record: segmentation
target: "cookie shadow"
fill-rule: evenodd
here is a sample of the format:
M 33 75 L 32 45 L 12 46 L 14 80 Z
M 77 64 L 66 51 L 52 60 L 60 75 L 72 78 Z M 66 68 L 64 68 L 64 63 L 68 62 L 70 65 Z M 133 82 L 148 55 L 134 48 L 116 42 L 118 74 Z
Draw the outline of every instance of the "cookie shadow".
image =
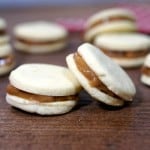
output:
M 112 106 L 99 102 L 97 102 L 99 107 L 102 109 L 111 111 L 115 111 L 120 110 L 132 104 L 129 103 L 126 103 L 122 106 Z
M 87 92 L 83 90 L 83 92 L 82 90 L 80 94 L 79 95 L 79 100 L 77 104 L 72 110 L 73 111 L 75 111 L 83 107 L 90 105 L 92 103 L 91 96 L 90 98 L 89 94 L 85 93 Z

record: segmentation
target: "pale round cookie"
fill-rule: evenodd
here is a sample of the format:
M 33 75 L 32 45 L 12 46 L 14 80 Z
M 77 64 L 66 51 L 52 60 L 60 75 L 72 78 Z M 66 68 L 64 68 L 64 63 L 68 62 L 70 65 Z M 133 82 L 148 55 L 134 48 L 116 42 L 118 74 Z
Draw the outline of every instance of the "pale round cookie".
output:
M 66 113 L 70 111 L 71 111 L 72 107 L 73 108 L 76 104 L 78 102 L 73 99 L 68 100 L 66 101 L 43 103 L 42 103 L 35 101 L 29 101 L 28 99 L 24 99 L 20 97 L 14 96 L 7 94 L 6 97 L 6 101 L 11 105 L 15 107 L 30 113 L 36 113 L 42 115 L 57 115 Z
M 84 71 L 88 73 L 95 74 L 99 81 L 100 81 L 107 87 L 107 91 L 111 92 L 115 94 L 115 96 L 110 96 L 110 94 L 102 89 L 98 89 L 98 88 L 91 85 L 89 79 L 88 80 L 78 67 L 78 65 L 75 59 L 75 55 L 71 54 L 66 58 L 68 66 L 77 78 L 86 91 L 93 97 L 98 100 L 112 106 L 118 106 L 123 105 L 124 101 L 132 101 L 136 91 L 133 83 L 129 77 L 119 66 L 119 65 L 114 62 L 108 57 L 102 53 L 99 49 L 91 45 L 92 44 L 85 43 L 78 48 L 77 52 L 78 54 L 86 64 L 87 65 L 89 69 Z
M 18 25 L 14 28 L 14 33 L 16 37 L 20 37 L 24 39 L 38 42 L 44 41 L 43 42 L 51 40 L 50 41 L 56 40 L 60 38 L 63 38 L 67 36 L 67 31 L 61 26 L 57 24 L 51 22 L 41 21 L 36 21 L 34 22 L 22 23 Z
M 0 46 L 4 44 L 7 44 L 9 42 L 10 38 L 8 35 L 4 35 L 0 36 Z
M 14 43 L 14 47 L 17 48 L 18 51 L 21 51 L 29 53 L 34 53 L 32 54 L 39 53 L 37 54 L 44 53 L 58 51 L 66 47 L 66 43 L 62 41 L 62 42 L 52 44 L 38 45 L 33 45 L 35 46 L 31 45 L 28 45 L 28 44 L 17 41 Z
M 101 35 L 97 36 L 94 41 L 94 45 L 95 45 L 101 49 L 105 54 L 109 56 L 113 59 L 119 64 L 123 67 L 129 67 L 127 68 L 139 66 L 143 64 L 145 56 L 147 55 L 150 49 L 150 38 L 147 36 L 142 34 L 136 33 L 126 33 L 122 34 L 116 33 L 110 33 L 112 34 Z
M 24 64 L 19 67 L 11 72 L 9 79 L 11 84 L 17 88 L 24 91 L 36 94 L 51 96 L 57 96 L 74 95 L 80 88 L 78 87 L 80 87 L 78 82 L 67 68 L 53 65 L 45 64 Z M 58 82 L 59 80 L 59 84 L 57 84 Z
M 4 19 L 2 18 L 0 18 L 0 30 L 5 30 L 6 27 L 6 23 Z
M 149 86 L 150 86 L 150 54 L 148 54 L 145 59 L 144 64 L 142 69 L 141 82 Z
M 102 34 L 114 32 L 130 32 L 138 30 L 135 22 L 135 17 L 133 13 L 128 10 L 124 9 L 116 8 L 112 8 L 114 9 L 108 9 L 98 12 L 90 17 L 89 18 L 86 23 L 85 26 L 85 32 L 84 37 L 85 41 L 92 42 L 97 35 Z
M 149 67 L 150 67 L 150 52 L 146 57 L 144 62 L 144 66 Z
M 148 75 L 144 75 L 144 73 L 141 77 L 141 82 L 145 84 L 146 85 L 150 86 L 150 76 Z
M 14 29 L 14 34 L 16 38 L 16 42 L 14 44 L 17 50 L 34 53 L 43 53 L 55 51 L 63 49 L 67 44 L 68 33 L 65 28 L 55 23 L 43 21 L 37 21 L 33 22 L 24 23 L 17 25 Z
M 115 21 L 117 22 L 113 22 L 105 24 L 95 27 L 92 29 L 86 31 L 84 37 L 85 41 L 93 42 L 93 40 L 94 40 L 96 36 L 104 34 L 114 33 L 118 32 L 119 33 L 132 32 L 136 31 L 136 27 L 137 28 L 135 23 L 127 21 L 117 21 L 119 22 Z
M 12 53 L 12 49 L 10 44 L 2 44 L 4 45 L 0 45 L 0 58 L 3 57 L 4 57 Z
M 10 64 L 8 65 L 0 65 L 0 76 L 6 75 L 8 73 L 15 67 L 15 61 Z
M 0 45 L 0 76 L 4 75 L 8 73 L 13 69 L 15 65 L 15 61 L 14 54 L 12 52 L 12 48 L 10 44 L 2 44 L 4 45 Z
M 126 9 L 120 8 L 108 8 L 110 9 L 106 9 L 102 11 L 100 11 L 90 17 L 86 25 L 88 27 L 95 23 L 96 22 L 98 21 L 96 20 L 107 20 L 107 18 L 114 17 L 122 17 L 122 16 L 132 20 L 135 20 L 135 15 L 130 11 Z
M 142 49 L 146 49 L 150 48 L 150 40 L 149 36 L 143 34 L 137 33 L 123 33 L 121 34 L 117 33 L 113 33 L 111 34 L 101 35 L 96 37 L 94 44 L 103 48 L 109 49 L 111 51 L 138 51 Z M 133 43 L 134 41 L 134 45 Z
M 6 33 L 6 23 L 4 19 L 2 18 L 0 18 L 0 47 L 3 43 L 4 44 L 8 43 L 9 39 L 9 37 Z
M 16 89 L 13 91 L 20 91 L 14 93 L 21 93 L 17 95 L 11 92 L 12 91 L 8 89 L 6 99 L 9 104 L 16 107 L 28 112 L 35 113 L 43 115 L 50 115 L 63 114 L 70 111 L 75 105 L 77 102 L 77 94 L 80 90 L 81 88 L 79 83 L 75 77 L 73 75 L 67 68 L 48 64 L 25 64 L 12 71 L 9 78 L 10 81 L 11 89 Z M 39 95 L 42 100 L 46 95 L 46 99 L 50 99 L 54 98 L 55 100 L 51 100 L 44 102 L 38 99 Z M 28 96 L 24 97 L 20 96 L 22 91 L 22 94 L 28 94 Z M 64 100 L 60 100 L 60 98 L 62 99 Z

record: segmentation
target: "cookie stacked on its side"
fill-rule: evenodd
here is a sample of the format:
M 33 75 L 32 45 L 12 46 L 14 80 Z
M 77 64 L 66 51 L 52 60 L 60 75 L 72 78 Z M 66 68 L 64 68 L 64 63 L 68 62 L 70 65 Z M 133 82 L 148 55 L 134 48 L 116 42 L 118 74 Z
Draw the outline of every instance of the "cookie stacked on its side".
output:
M 14 54 L 13 56 L 11 45 L 9 43 L 9 37 L 6 32 L 6 23 L 4 19 L 0 18 L 0 76 L 1 76 L 8 73 L 13 68 L 15 63 L 14 58 Z
M 115 106 L 121 106 L 123 105 L 125 101 L 132 101 L 136 91 L 135 87 L 132 81 L 125 71 L 117 64 L 114 62 L 100 50 L 91 44 L 85 43 L 86 44 L 82 44 L 78 49 L 77 52 L 71 54 L 67 56 L 66 60 L 69 68 L 71 70 L 82 86 L 92 97 L 108 105 Z

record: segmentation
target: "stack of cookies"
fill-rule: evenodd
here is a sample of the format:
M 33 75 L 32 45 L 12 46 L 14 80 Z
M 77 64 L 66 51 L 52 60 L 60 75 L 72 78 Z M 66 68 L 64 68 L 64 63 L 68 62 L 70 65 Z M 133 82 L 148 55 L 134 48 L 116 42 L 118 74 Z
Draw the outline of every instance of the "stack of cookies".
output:
M 138 33 L 137 34 L 137 29 L 136 20 L 134 14 L 128 10 L 115 8 L 116 9 L 108 9 L 97 13 L 92 16 L 88 19 L 86 24 L 84 37 L 85 41 L 92 43 L 95 45 L 120 65 L 123 67 L 130 68 L 139 66 L 143 64 L 145 56 L 149 53 L 150 45 L 150 39 L 148 36 Z
M 0 76 L 6 74 L 13 68 L 15 63 L 14 62 L 14 57 L 12 53 L 12 49 L 10 44 L 9 43 L 9 37 L 6 33 L 6 23 L 4 19 L 0 18 Z

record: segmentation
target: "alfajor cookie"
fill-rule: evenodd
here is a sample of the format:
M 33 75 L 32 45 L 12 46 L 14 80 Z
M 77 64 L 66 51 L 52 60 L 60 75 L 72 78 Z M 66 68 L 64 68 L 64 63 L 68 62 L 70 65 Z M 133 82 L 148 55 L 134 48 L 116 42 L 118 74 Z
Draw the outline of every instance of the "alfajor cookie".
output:
M 7 88 L 7 92 L 6 99 L 9 104 L 22 110 L 32 113 L 36 113 L 42 115 L 54 115 L 63 114 L 69 112 L 76 104 L 78 100 L 78 96 L 77 95 L 80 90 L 80 85 L 76 79 L 72 74 L 67 68 L 48 64 L 24 64 L 19 67 L 13 71 L 11 73 L 9 78 L 10 82 L 10 83 Z
M 111 9 L 107 9 L 99 12 L 90 17 L 89 18 L 86 23 L 85 26 L 85 32 L 84 37 L 85 41 L 92 42 L 93 42 L 94 38 L 99 34 L 109 33 L 114 32 L 127 32 L 136 31 L 137 29 L 137 27 L 135 21 L 135 17 L 133 13 L 128 10 L 124 9 L 117 8 L 113 8 Z
M 0 45 L 0 76 L 6 74 L 12 70 L 15 65 L 15 62 L 14 55 L 13 55 L 11 46 L 8 44 L 2 44 L 4 45 Z
M 129 33 L 119 34 L 115 33 L 113 34 L 101 35 L 96 37 L 94 42 L 94 46 L 95 45 L 107 55 L 110 57 L 120 65 L 127 68 L 136 67 L 142 65 L 144 61 L 145 57 L 150 51 L 150 38 L 147 36 L 142 34 L 136 33 Z
M 38 21 L 36 22 L 32 22 L 24 23 L 17 25 L 14 29 L 14 33 L 16 40 L 14 44 L 15 48 L 18 50 L 30 53 L 43 53 L 61 50 L 67 45 L 68 41 L 68 33 L 66 30 L 66 29 L 59 25 L 51 22 Z
M 68 66 L 77 78 L 80 83 L 87 92 L 94 98 L 106 104 L 114 106 L 122 106 L 124 103 L 124 101 L 132 101 L 136 91 L 133 83 L 127 74 L 121 69 L 119 65 L 114 62 L 102 52 L 97 48 L 90 44 L 86 43 L 79 47 L 76 53 L 68 55 L 66 59 Z
M 6 33 L 6 23 L 4 19 L 2 18 L 0 18 L 0 45 L 3 44 L 7 43 L 9 41 L 9 37 Z
M 145 61 L 144 62 L 144 66 L 143 64 L 142 71 L 141 82 L 149 86 L 150 86 L 150 55 L 149 53 L 146 57 Z

